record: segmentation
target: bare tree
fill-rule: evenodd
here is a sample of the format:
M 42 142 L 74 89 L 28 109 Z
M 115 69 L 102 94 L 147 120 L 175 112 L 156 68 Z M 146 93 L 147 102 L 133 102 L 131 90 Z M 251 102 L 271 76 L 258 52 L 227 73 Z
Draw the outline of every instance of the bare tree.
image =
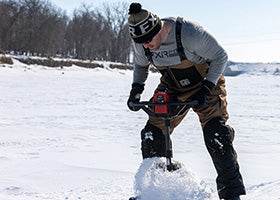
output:
M 35 55 L 50 56 L 54 56 L 58 54 L 65 56 L 69 56 L 81 59 L 94 59 L 115 61 L 127 63 L 130 51 L 130 42 L 127 24 L 127 10 L 128 4 L 123 2 L 117 2 L 109 4 L 104 4 L 102 8 L 98 8 L 92 9 L 91 6 L 84 4 L 78 9 L 75 10 L 71 19 L 60 9 L 51 4 L 48 0 L 0 0 L 0 48 L 6 51 L 14 51 L 20 53 L 27 53 Z
M 113 2 L 115 3 L 108 4 L 108 3 L 103 5 L 104 9 L 104 16 L 106 20 L 106 24 L 111 28 L 111 34 L 108 39 L 110 40 L 110 55 L 109 60 L 116 61 L 124 62 L 128 61 L 129 52 L 130 40 L 127 23 L 128 14 L 127 10 L 128 6 L 128 2 Z
M 73 17 L 70 21 L 67 30 L 65 40 L 66 38 L 66 45 L 68 53 L 69 54 L 75 57 L 83 59 L 93 59 L 97 49 L 98 47 L 100 31 L 101 24 L 95 19 L 95 15 L 93 11 L 91 11 L 89 7 L 84 5 L 79 9 L 74 11 Z
M 0 1 L 0 28 L 1 26 L 0 33 L 0 49 L 5 50 L 10 50 L 13 48 L 12 45 L 13 40 L 15 37 L 15 30 L 16 30 L 15 26 L 16 22 L 18 19 L 23 10 L 16 1 L 15 1 L 9 0 L 11 1 Z

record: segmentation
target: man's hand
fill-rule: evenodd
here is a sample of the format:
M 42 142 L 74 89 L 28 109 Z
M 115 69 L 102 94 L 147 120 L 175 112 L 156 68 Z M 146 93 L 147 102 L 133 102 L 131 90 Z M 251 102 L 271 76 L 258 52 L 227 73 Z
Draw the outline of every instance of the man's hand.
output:
M 132 85 L 132 89 L 131 89 L 129 98 L 127 102 L 127 106 L 128 106 L 130 110 L 135 111 L 141 110 L 139 109 L 141 108 L 137 106 L 133 106 L 129 104 L 132 102 L 133 103 L 138 103 L 140 101 L 141 95 L 144 89 L 144 84 L 134 83 Z
M 199 110 L 204 108 L 208 106 L 210 96 L 212 91 L 215 86 L 215 84 L 207 80 L 204 80 L 202 83 L 201 89 L 191 97 L 192 100 L 196 100 L 198 101 L 198 105 L 194 107 L 194 108 Z

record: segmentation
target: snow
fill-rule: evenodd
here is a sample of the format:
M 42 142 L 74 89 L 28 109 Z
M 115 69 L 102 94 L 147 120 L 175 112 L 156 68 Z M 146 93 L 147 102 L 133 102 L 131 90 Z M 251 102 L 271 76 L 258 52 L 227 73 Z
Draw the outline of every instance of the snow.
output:
M 140 147 L 140 132 L 146 122 L 147 115 L 143 112 L 132 112 L 127 109 L 126 104 L 132 79 L 132 71 L 102 68 L 88 69 L 75 66 L 60 68 L 51 68 L 35 65 L 27 66 L 13 59 L 14 65 L 1 64 L 0 71 L 0 200 L 60 200 L 64 199 L 73 200 L 126 200 L 131 196 L 139 193 L 139 185 L 146 190 L 140 188 L 142 194 L 152 194 L 156 191 L 161 194 L 165 194 L 165 198 L 154 197 L 153 200 L 169 200 L 168 195 L 173 194 L 173 200 L 190 199 L 217 199 L 215 181 L 216 173 L 203 142 L 202 132 L 196 115 L 191 111 L 172 135 L 174 159 L 183 164 L 182 170 L 172 174 L 164 172 L 149 170 L 153 163 L 158 161 L 153 159 L 142 162 Z M 245 73 L 235 77 L 226 77 L 228 94 L 228 108 L 230 115 L 229 124 L 235 128 L 236 133 L 234 145 L 238 153 L 240 168 L 247 190 L 247 195 L 241 198 L 245 200 L 261 200 L 265 199 L 280 200 L 280 175 L 279 171 L 280 157 L 280 111 L 279 106 L 280 76 L 258 71 L 257 75 Z M 159 74 L 150 73 L 142 99 L 148 100 L 159 81 Z M 140 179 L 139 174 L 150 174 L 146 179 Z M 151 181 L 152 175 L 156 178 L 155 182 Z M 149 185 L 140 184 L 142 180 Z
M 213 191 L 202 181 L 193 173 L 191 169 L 177 161 L 172 162 L 181 166 L 178 170 L 171 172 L 166 171 L 165 160 L 164 158 L 153 158 L 144 160 L 135 176 L 135 186 L 136 196 L 140 196 L 142 200 L 156 199 L 173 200 L 180 200 L 184 199 L 197 200 L 201 200 L 213 198 Z

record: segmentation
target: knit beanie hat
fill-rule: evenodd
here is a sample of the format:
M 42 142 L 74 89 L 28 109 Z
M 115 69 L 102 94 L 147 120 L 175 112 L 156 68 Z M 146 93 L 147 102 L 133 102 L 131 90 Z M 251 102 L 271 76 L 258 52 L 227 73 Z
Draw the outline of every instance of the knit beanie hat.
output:
M 161 27 L 161 21 L 157 16 L 153 14 L 149 11 L 142 8 L 141 4 L 137 3 L 133 3 L 130 5 L 129 12 L 130 15 L 128 19 L 129 26 L 129 30 L 131 38 L 137 43 L 141 43 L 150 42 L 156 34 L 160 31 Z

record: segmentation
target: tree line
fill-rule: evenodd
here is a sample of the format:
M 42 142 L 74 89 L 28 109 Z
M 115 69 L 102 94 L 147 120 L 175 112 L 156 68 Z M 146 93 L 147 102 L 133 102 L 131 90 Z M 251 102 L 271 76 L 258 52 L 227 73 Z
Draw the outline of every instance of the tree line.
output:
M 105 3 L 102 8 L 92 8 L 88 5 L 82 4 L 80 8 L 75 9 L 71 17 L 67 16 L 66 11 L 59 8 L 54 5 L 47 0 L 0 0 L 0 49 L 3 53 L 12 52 L 16 54 L 24 54 L 51 57 L 58 56 L 75 58 L 79 59 L 100 60 L 105 60 L 125 63 L 129 61 L 131 47 L 127 21 L 128 13 L 128 6 L 126 2 Z

